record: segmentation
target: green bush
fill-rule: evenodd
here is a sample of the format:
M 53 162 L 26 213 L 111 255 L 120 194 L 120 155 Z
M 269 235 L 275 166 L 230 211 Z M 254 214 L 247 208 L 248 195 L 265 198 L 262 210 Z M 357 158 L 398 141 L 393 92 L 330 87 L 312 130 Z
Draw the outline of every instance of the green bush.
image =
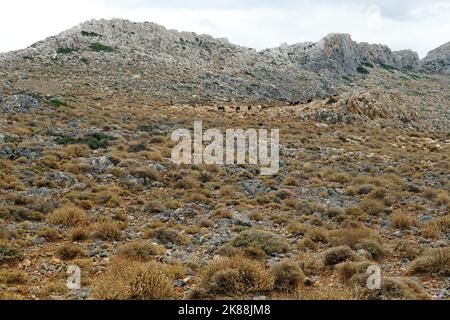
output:
M 262 249 L 266 254 L 270 255 L 276 253 L 283 253 L 288 251 L 290 246 L 286 239 L 278 235 L 265 231 L 251 229 L 240 233 L 231 243 L 231 245 L 237 248 L 245 248 L 254 247 Z
M 398 70 L 395 66 L 383 64 L 381 64 L 381 67 L 386 70 L 387 70 L 392 73 L 393 73 L 393 72 Z
M 57 51 L 58 54 L 70 54 L 79 50 L 75 48 L 64 47 L 66 48 L 58 48 Z
M 117 139 L 106 134 L 100 133 L 94 133 L 86 136 L 77 138 L 66 136 L 61 136 L 56 139 L 56 143 L 61 145 L 80 144 L 87 144 L 92 150 L 96 150 L 102 148 L 107 148 L 109 142 Z
M 51 99 L 50 100 L 51 105 L 55 107 L 59 107 L 64 105 L 66 104 L 58 99 L 54 98 L 53 98 Z
M 374 68 L 374 65 L 372 63 L 368 62 L 364 62 L 363 61 L 362 66 L 370 68 Z
M 369 70 L 368 70 L 363 66 L 362 65 L 357 68 L 357 72 L 361 74 L 368 74 L 370 73 Z
M 95 32 L 93 32 L 81 31 L 82 36 L 91 37 L 101 37 L 99 38 L 103 37 L 103 36 Z
M 16 260 L 20 260 L 22 257 L 22 256 L 17 249 L 9 247 L 0 246 L 0 263 L 4 263 Z
M 104 45 L 100 43 L 96 42 L 97 43 L 92 43 L 89 47 L 92 51 L 99 52 L 114 52 L 117 51 L 113 48 L 109 46 Z

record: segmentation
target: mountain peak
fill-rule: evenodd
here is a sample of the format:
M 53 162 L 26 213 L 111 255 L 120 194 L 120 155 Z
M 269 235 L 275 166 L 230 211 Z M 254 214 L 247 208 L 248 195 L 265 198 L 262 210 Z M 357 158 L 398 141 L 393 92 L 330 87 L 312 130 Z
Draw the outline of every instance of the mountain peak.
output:
M 450 74 L 450 42 L 449 42 L 429 52 L 427 56 L 422 61 L 424 69 L 433 72 L 437 72 Z

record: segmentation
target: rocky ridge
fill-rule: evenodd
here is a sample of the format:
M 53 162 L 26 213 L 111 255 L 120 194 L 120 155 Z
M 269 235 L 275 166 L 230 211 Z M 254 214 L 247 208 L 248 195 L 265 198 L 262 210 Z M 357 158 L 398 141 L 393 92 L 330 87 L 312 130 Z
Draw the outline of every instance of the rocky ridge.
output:
M 51 77 L 61 91 L 68 87 L 81 86 L 87 82 L 108 93 L 112 90 L 125 90 L 131 86 L 155 101 L 170 101 L 180 103 L 191 103 L 227 101 L 302 101 L 345 91 L 350 86 L 342 77 L 350 78 L 366 73 L 367 65 L 415 72 L 422 69 L 418 54 L 409 50 L 393 52 L 386 46 L 355 42 L 347 34 L 330 34 L 315 44 L 311 42 L 287 45 L 260 51 L 231 44 L 225 39 L 216 39 L 210 36 L 170 30 L 153 23 L 136 23 L 120 19 L 88 21 L 62 33 L 39 42 L 26 49 L 1 55 L 3 85 L 11 87 L 21 82 L 29 71 L 39 69 L 40 76 Z

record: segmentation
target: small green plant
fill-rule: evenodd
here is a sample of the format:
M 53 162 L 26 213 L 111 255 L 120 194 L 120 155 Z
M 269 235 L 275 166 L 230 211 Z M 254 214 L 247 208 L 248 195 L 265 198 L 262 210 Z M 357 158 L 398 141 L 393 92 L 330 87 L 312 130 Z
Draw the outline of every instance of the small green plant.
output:
M 58 48 L 57 51 L 58 54 L 70 54 L 74 52 L 76 52 L 79 50 L 75 48 L 63 47 L 65 48 Z
M 364 62 L 363 61 L 362 66 L 370 68 L 374 68 L 374 65 L 372 63 L 368 62 Z
M 17 249 L 9 247 L 0 246 L 0 263 L 5 263 L 16 260 L 20 260 L 22 257 L 22 256 Z
M 362 65 L 357 68 L 357 72 L 361 74 L 368 74 L 370 73 L 369 70 L 368 70 Z
M 398 69 L 394 66 L 385 64 L 381 64 L 381 67 L 386 70 L 392 73 L 395 73 L 393 72 L 398 71 Z
M 103 148 L 107 148 L 109 141 L 113 141 L 117 139 L 116 138 L 106 134 L 102 133 L 94 133 L 86 136 L 77 138 L 66 136 L 61 136 L 56 139 L 56 143 L 61 145 L 82 144 L 86 144 L 93 150 L 95 150 Z
M 113 48 L 109 46 L 104 45 L 100 43 L 97 42 L 95 43 L 90 44 L 89 48 L 93 51 L 98 52 L 113 52 L 117 51 Z
M 286 239 L 276 234 L 270 232 L 254 229 L 250 229 L 240 233 L 231 243 L 231 245 L 237 248 L 245 248 L 254 247 L 262 249 L 266 254 L 270 255 L 276 253 L 283 253 L 287 252 L 289 248 L 289 244 Z
M 21 57 L 25 60 L 33 61 L 34 59 L 34 57 L 28 55 Z
M 348 76 L 343 76 L 342 79 L 350 83 L 353 83 L 353 80 Z
M 103 37 L 102 35 L 95 32 L 81 31 L 82 36 L 91 37 L 101 37 L 99 38 Z
M 57 107 L 64 106 L 65 104 L 64 102 L 58 99 L 54 98 L 50 99 L 50 102 L 53 107 Z

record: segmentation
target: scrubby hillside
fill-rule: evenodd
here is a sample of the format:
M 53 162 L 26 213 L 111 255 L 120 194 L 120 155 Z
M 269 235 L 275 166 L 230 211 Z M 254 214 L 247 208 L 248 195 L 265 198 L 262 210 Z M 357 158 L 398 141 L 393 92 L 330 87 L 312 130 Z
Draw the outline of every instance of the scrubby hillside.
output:
M 449 299 L 450 154 L 450 85 L 444 61 L 439 58 L 445 46 L 422 61 L 411 51 L 393 52 L 385 46 L 354 43 L 347 35 L 331 34 L 317 43 L 286 45 L 258 52 L 203 35 L 175 32 L 150 23 L 134 23 L 122 20 L 88 22 L 22 50 L 0 55 L 0 299 L 207 299 L 228 298 L 265 299 Z M 194 119 L 203 121 L 204 128 L 257 128 L 280 129 L 281 171 L 273 176 L 261 176 L 258 166 L 175 166 L 170 158 L 173 145 L 169 135 L 177 128 L 192 128 Z M 376 264 L 382 268 L 382 290 L 373 291 L 366 289 L 367 267 Z M 81 269 L 81 290 L 69 290 L 66 285 L 68 267 L 75 265 Z

